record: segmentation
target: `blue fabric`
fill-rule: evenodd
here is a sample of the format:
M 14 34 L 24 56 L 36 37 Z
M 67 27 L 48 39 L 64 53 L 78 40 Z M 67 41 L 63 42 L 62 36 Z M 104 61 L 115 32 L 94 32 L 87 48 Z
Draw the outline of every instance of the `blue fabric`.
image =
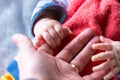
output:
M 13 60 L 9 66 L 7 68 L 8 72 L 13 76 L 15 80 L 19 80 L 19 72 L 17 62 L 16 60 Z
M 120 71 L 117 76 L 118 79 L 120 80 Z
M 31 21 L 31 25 L 35 24 L 34 23 L 34 22 L 40 14 L 42 11 L 45 11 L 43 10 L 49 7 L 54 7 L 52 6 L 60 8 L 61 10 L 62 6 L 61 8 L 58 4 L 52 3 L 47 3 L 49 4 L 45 4 L 45 5 L 41 7 L 39 11 L 35 13 Z M 64 10 L 62 10 L 63 12 L 62 16 L 59 21 L 62 23 L 65 19 L 66 17 L 66 11 Z

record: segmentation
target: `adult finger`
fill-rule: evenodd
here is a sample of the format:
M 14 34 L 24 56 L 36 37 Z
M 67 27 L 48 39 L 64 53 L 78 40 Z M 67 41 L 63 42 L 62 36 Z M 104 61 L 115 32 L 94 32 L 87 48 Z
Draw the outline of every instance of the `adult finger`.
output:
M 41 46 L 44 42 L 44 40 L 41 35 L 37 35 L 37 37 L 36 35 L 33 41 L 33 43 L 36 48 L 40 47 L 40 44 Z
M 31 40 L 27 37 L 25 35 L 19 34 L 15 34 L 12 39 L 15 44 L 16 44 L 20 51 L 24 51 L 23 52 L 27 51 L 29 53 L 30 52 L 34 52 L 35 50 L 34 45 L 33 45 Z M 26 52 L 26 54 L 27 54 L 27 53 Z
M 53 50 L 49 47 L 47 43 L 45 43 L 41 45 L 37 50 L 38 54 L 39 53 L 45 52 L 51 55 L 53 55 Z
M 76 56 L 79 51 L 80 53 L 80 50 L 84 48 L 84 47 L 87 43 L 94 35 L 94 31 L 90 28 L 89 28 L 85 30 L 81 33 L 74 39 L 65 47 L 64 48 L 61 52 L 56 55 L 56 57 L 57 57 L 65 61 L 69 62 Z
M 92 44 L 97 43 L 95 42 L 99 42 L 99 38 L 100 37 L 96 36 L 92 38 L 82 51 L 81 50 L 77 56 L 76 54 L 76 56 L 71 62 L 71 64 L 75 64 L 79 69 L 80 73 L 89 61 L 90 61 L 91 57 L 95 51 L 96 50 L 92 49 Z

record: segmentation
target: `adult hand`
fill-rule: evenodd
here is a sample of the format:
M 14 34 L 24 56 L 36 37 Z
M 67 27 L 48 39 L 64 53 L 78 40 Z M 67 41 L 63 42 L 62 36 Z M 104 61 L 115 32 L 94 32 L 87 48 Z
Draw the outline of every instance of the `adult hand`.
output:
M 47 80 L 101 80 L 102 78 L 106 73 L 106 71 L 105 70 L 101 71 L 98 71 L 82 77 L 79 75 L 75 68 L 71 67 L 71 64 L 76 64 L 79 69 L 80 72 L 84 66 L 85 66 L 88 61 L 87 59 L 86 61 L 86 57 L 89 59 L 94 51 L 91 47 L 92 44 L 98 41 L 98 37 L 93 37 L 93 31 L 90 29 L 86 29 L 88 30 L 83 31 L 80 35 L 71 42 L 56 56 L 52 56 L 50 51 L 50 53 L 49 54 L 47 50 L 51 50 L 44 46 L 48 46 L 44 44 L 36 51 L 30 39 L 29 40 L 26 36 L 19 34 L 18 34 L 13 37 L 13 39 L 15 43 L 18 47 L 20 51 L 20 53 L 18 57 L 18 63 L 20 74 L 20 79 L 22 80 L 30 78 L 34 79 Z M 89 40 L 91 40 L 90 41 L 82 51 L 79 50 L 81 50 L 84 46 Z M 80 53 L 79 55 L 78 53 L 80 51 Z M 81 54 L 82 52 L 85 54 Z

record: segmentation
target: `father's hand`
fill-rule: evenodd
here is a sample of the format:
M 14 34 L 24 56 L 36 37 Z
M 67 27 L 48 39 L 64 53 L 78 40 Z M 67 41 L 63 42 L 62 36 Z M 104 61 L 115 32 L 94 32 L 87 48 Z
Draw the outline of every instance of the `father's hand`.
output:
M 35 50 L 33 45 L 31 41 L 25 36 L 19 34 L 13 37 L 13 39 L 16 44 L 19 48 L 20 49 L 20 53 L 18 59 L 18 64 L 20 72 L 20 74 L 23 78 L 22 79 L 26 77 L 27 78 L 31 78 L 31 77 L 36 78 L 42 78 L 40 77 L 47 78 L 54 78 L 51 80 L 57 80 L 57 78 L 61 80 L 96 80 L 101 80 L 102 78 L 106 73 L 106 71 L 100 71 L 92 73 L 89 75 L 82 77 L 75 71 L 73 67 L 71 67 L 71 63 L 77 65 L 78 69 L 79 67 L 79 72 L 80 72 L 89 60 L 94 51 L 91 47 L 91 45 L 99 40 L 98 37 L 93 37 L 94 35 L 92 29 L 86 29 L 86 30 L 82 32 L 79 36 L 72 41 L 55 57 L 52 56 L 51 53 L 46 52 L 48 48 L 46 46 L 48 45 L 44 45 L 39 48 L 38 51 Z M 83 48 L 86 44 L 86 46 L 83 50 Z M 35 76 L 33 77 L 33 73 Z M 85 59 L 87 58 L 88 60 Z M 89 44 L 88 42 L 89 40 Z M 49 74 L 50 73 L 52 74 Z M 43 76 L 40 76 L 41 75 Z M 46 76 L 47 75 L 49 76 Z

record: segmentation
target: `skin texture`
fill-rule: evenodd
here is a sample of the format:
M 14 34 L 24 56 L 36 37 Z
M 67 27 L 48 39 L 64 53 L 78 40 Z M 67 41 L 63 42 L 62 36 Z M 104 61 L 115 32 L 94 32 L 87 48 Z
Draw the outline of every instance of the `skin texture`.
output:
M 61 23 L 56 20 L 49 18 L 45 18 L 41 19 L 37 22 L 36 23 L 34 28 L 34 32 L 35 36 L 34 42 L 33 42 L 36 47 L 41 47 L 39 46 L 43 43 L 43 39 L 51 48 L 54 48 L 60 44 L 62 39 L 67 36 L 67 35 L 72 33 L 69 28 L 63 27 Z
M 100 53 L 93 56 L 92 57 L 92 61 L 106 60 L 104 63 L 100 64 L 97 66 L 93 67 L 93 71 L 97 71 L 102 70 L 109 68 L 111 68 L 110 72 L 105 76 L 104 77 L 105 80 L 109 80 L 117 74 L 120 70 L 120 42 L 118 41 L 114 41 L 109 39 L 102 36 L 100 38 L 101 43 L 99 43 L 93 44 L 92 48 L 93 46 L 93 49 L 101 50 L 105 52 L 100 52 Z
M 52 51 L 50 47 L 45 43 L 40 46 L 37 50 L 35 49 L 33 44 L 29 38 L 24 35 L 20 34 L 17 34 L 13 36 L 13 40 L 16 45 L 18 46 L 20 54 L 17 56 L 18 65 L 20 74 L 20 80 L 30 79 L 45 80 L 102 80 L 103 76 L 107 73 L 107 70 L 104 70 L 96 71 L 90 74 L 85 76 L 81 76 L 76 72 L 74 68 L 71 67 L 70 63 L 74 63 L 78 66 L 80 70 L 79 71 L 85 66 L 85 64 L 81 65 L 77 63 L 86 63 L 89 61 L 86 61 L 86 57 L 91 58 L 91 56 L 93 53 L 93 51 L 90 45 L 98 41 L 98 37 L 92 37 L 94 36 L 93 31 L 92 29 L 87 29 L 84 31 L 68 44 L 58 55 L 54 56 L 51 53 Z M 81 58 L 80 53 L 76 52 L 76 47 L 79 47 L 80 49 L 77 50 L 78 52 L 81 48 L 82 49 L 83 52 L 86 51 L 84 56 L 84 53 L 83 56 Z M 74 54 L 67 58 L 68 53 Z M 84 45 L 85 44 L 88 43 L 87 48 L 85 47 L 84 49 Z M 86 35 L 86 32 L 91 33 Z M 71 49 L 73 49 L 73 52 L 70 52 Z M 72 45 L 76 45 L 75 47 Z M 90 40 L 90 42 L 87 41 Z M 79 45 L 76 44 L 80 43 L 79 44 Z M 85 54 L 90 54 L 88 55 Z M 84 42 L 84 44 L 82 43 Z

